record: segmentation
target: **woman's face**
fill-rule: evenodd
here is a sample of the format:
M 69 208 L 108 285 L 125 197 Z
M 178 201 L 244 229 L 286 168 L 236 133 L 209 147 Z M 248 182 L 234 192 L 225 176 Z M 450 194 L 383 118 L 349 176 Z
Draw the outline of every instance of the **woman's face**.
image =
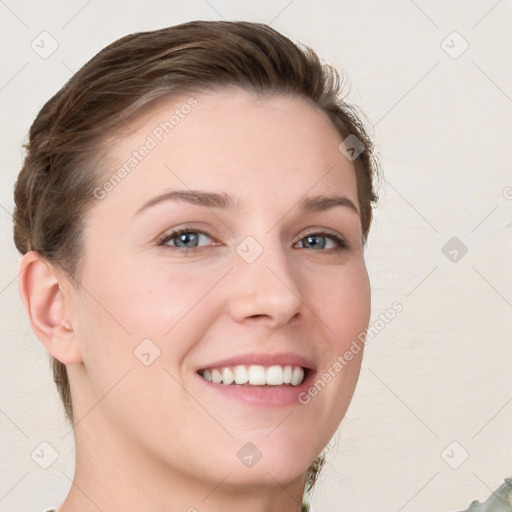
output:
M 233 484 L 289 482 L 303 477 L 309 465 L 329 441 L 346 412 L 358 378 L 362 354 L 353 343 L 369 323 L 370 289 L 363 254 L 354 165 L 337 149 L 342 140 L 323 113 L 297 97 L 257 98 L 247 92 L 232 88 L 163 101 L 139 118 L 130 133 L 112 143 L 95 204 L 86 216 L 83 259 L 83 279 L 72 306 L 74 330 L 84 364 L 68 366 L 74 401 L 77 443 L 81 436 L 94 435 L 113 452 L 123 447 L 122 458 L 136 453 L 140 464 L 154 463 L 171 471 L 217 484 L 227 476 Z M 250 377 L 249 384 L 209 382 L 209 375 L 243 382 Z M 342 197 L 337 201 L 313 200 L 319 196 Z M 352 360 L 343 357 L 352 345 Z M 301 384 L 301 369 L 306 368 L 306 380 Z M 307 392 L 317 381 L 316 392 Z

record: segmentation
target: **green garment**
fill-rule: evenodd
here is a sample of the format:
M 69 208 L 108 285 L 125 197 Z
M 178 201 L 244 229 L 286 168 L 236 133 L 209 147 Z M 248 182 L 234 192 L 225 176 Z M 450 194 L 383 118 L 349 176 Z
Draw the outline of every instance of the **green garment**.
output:
M 503 483 L 483 504 L 475 500 L 471 503 L 469 508 L 462 512 L 512 512 L 512 478 L 505 478 Z

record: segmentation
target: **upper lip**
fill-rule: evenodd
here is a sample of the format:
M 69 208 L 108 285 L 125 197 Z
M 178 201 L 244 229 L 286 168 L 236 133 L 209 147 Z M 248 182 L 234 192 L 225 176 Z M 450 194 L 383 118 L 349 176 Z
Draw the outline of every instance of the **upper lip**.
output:
M 241 365 L 259 365 L 264 366 L 283 365 L 300 366 L 307 369 L 314 369 L 314 363 L 309 359 L 295 353 L 289 352 L 281 352 L 279 353 L 248 353 L 218 360 L 196 368 L 196 371 L 203 370 L 209 368 L 214 368 Z

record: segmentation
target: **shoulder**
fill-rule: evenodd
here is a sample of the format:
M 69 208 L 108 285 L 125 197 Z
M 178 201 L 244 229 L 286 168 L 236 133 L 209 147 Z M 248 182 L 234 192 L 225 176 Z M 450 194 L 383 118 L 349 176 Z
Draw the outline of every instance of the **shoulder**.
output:
M 471 503 L 469 508 L 463 512 L 512 512 L 512 478 L 505 478 L 503 484 L 495 491 L 492 494 L 485 502 L 481 503 L 476 500 Z

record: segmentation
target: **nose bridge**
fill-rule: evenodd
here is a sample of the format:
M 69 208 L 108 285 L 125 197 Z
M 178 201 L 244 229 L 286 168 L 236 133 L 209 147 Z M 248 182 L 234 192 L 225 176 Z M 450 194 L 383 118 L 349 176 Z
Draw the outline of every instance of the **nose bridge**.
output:
M 235 250 L 237 258 L 234 275 L 235 284 L 231 298 L 231 313 L 238 322 L 248 318 L 265 316 L 272 325 L 280 325 L 286 323 L 300 311 L 303 304 L 300 288 L 299 277 L 292 267 L 290 258 L 277 235 L 277 230 L 272 230 L 268 233 L 263 235 L 246 236 L 238 245 Z

